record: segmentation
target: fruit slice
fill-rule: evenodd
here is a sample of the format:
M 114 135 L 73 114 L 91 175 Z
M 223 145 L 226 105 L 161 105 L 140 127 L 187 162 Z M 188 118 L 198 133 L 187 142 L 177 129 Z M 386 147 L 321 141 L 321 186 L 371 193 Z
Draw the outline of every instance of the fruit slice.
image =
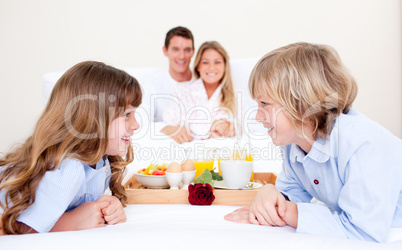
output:
M 152 174 L 153 175 L 165 175 L 165 172 L 161 170 L 154 170 Z

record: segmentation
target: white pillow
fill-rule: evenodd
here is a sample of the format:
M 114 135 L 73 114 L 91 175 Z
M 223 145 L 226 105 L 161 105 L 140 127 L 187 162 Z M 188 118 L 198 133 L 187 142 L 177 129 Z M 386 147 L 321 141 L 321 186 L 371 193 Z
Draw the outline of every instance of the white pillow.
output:
M 58 80 L 64 73 L 65 72 L 51 72 L 43 75 L 43 95 L 44 103 L 46 104 L 49 98 L 51 93 L 54 86 Z
M 257 111 L 257 103 L 251 97 L 248 87 L 249 78 L 252 71 L 259 58 L 248 58 L 244 59 L 240 59 L 230 60 L 231 72 L 233 82 L 237 97 L 238 99 L 241 93 L 241 99 L 242 124 L 244 133 L 247 133 L 250 137 L 251 133 L 255 135 L 266 134 L 266 130 L 261 123 L 256 122 L 255 118 Z
M 231 73 L 234 86 L 236 91 L 241 91 L 243 99 L 243 102 L 245 106 L 244 108 L 248 109 L 249 107 L 256 106 L 256 102 L 251 98 L 248 88 L 248 83 L 251 72 L 255 65 L 259 59 L 257 58 L 248 58 L 244 59 L 238 59 L 230 60 Z

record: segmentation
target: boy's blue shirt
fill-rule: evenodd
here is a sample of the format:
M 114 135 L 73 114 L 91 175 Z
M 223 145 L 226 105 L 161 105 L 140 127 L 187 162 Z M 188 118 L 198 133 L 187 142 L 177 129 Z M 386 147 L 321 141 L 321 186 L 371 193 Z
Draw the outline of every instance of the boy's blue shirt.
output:
M 298 223 L 297 232 L 382 242 L 386 241 L 391 227 L 402 227 L 402 141 L 379 125 L 353 109 L 346 114 L 342 114 L 336 119 L 333 129 L 327 139 L 319 138 L 315 140 L 309 153 L 307 154 L 295 144 L 288 145 L 282 147 L 284 155 L 283 169 L 278 178 L 276 184 L 277 189 L 287 195 L 291 201 L 297 203 L 298 213 Z M 310 203 L 313 197 L 326 204 L 326 206 Z

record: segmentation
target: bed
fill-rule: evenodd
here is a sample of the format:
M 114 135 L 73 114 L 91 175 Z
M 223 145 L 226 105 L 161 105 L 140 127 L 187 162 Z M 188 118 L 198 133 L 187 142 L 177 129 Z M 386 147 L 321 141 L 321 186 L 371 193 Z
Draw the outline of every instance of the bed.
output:
M 168 249 L 366 249 L 402 249 L 402 228 L 393 230 L 389 238 L 389 243 L 383 244 L 329 237 L 301 234 L 296 233 L 294 228 L 288 226 L 282 227 L 273 227 L 234 223 L 224 220 L 223 216 L 240 207 L 225 205 L 197 206 L 186 204 L 130 204 L 125 209 L 127 217 L 127 223 L 107 226 L 102 228 L 78 231 L 11 236 L 0 236 L 0 250 L 17 249 L 55 249 L 59 250 L 82 249 L 149 249 L 153 250 Z M 270 172 L 279 173 L 281 165 L 281 159 L 274 157 L 276 149 L 274 145 L 271 150 L 274 154 L 264 159 L 255 159 L 254 164 L 256 172 Z M 142 146 L 139 150 L 171 147 L 172 140 L 153 141 L 146 137 L 137 138 L 132 142 Z M 201 141 L 195 141 L 177 147 L 177 150 L 194 147 L 202 142 L 204 147 L 228 145 L 234 143 L 233 139 L 212 139 Z M 128 167 L 127 176 L 150 163 L 151 159 L 137 157 Z M 264 147 L 269 148 L 270 141 L 251 140 L 253 147 Z
M 147 249 L 151 250 L 170 249 L 296 249 L 402 249 L 402 241 L 382 244 L 328 237 L 310 235 L 296 234 L 294 229 L 290 227 L 272 227 L 244 224 L 237 224 L 223 220 L 223 216 L 239 207 L 214 205 L 210 206 L 196 206 L 180 204 L 174 205 L 153 205 L 130 205 L 124 209 L 128 219 L 126 223 L 109 226 L 103 228 L 77 231 L 11 236 L 1 236 L 0 241 L 0 249 L 5 250 L 30 249 L 52 250 L 89 249 Z
M 240 207 L 237 206 L 220 205 L 202 206 L 195 206 L 187 204 L 130 204 L 125 209 L 127 217 L 127 222 L 122 224 L 107 226 L 103 228 L 78 231 L 24 235 L 13 235 L 0 237 L 0 250 L 17 249 L 55 249 L 59 250 L 70 249 L 230 249 L 402 249 L 402 228 L 392 230 L 388 243 L 383 244 L 329 237 L 300 234 L 295 233 L 295 229 L 288 226 L 282 227 L 273 227 L 234 223 L 224 220 L 224 215 Z M 135 152 L 135 161 L 128 166 L 126 181 L 133 173 L 153 162 L 158 162 L 158 149 L 163 149 L 179 151 L 200 146 L 206 148 L 229 146 L 239 141 L 232 139 L 213 139 L 188 143 L 179 146 L 167 137 L 162 140 L 154 140 L 149 134 L 145 135 L 133 135 L 133 145 Z M 253 147 L 266 149 L 265 156 L 254 160 L 254 171 L 259 172 L 272 172 L 278 174 L 281 170 L 281 160 L 276 148 L 267 137 L 263 140 L 254 138 L 248 141 Z M 256 59 L 237 60 L 231 70 L 239 77 L 234 77 L 235 85 L 246 81 Z M 44 97 L 46 101 L 54 84 L 63 72 L 52 72 L 44 75 Z M 130 73 L 137 77 L 139 81 L 158 70 L 150 68 L 146 69 L 126 69 Z M 171 159 L 164 159 L 164 161 L 176 160 L 178 155 L 171 155 Z M 147 157 L 146 151 L 150 152 Z M 241 88 L 246 89 L 243 84 Z

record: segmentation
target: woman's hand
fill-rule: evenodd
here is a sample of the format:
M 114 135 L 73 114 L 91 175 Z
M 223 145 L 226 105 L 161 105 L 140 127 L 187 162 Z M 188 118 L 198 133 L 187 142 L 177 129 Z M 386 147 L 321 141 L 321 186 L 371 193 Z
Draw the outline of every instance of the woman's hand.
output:
M 210 138 L 228 137 L 232 137 L 235 136 L 235 129 L 233 123 L 228 120 L 224 119 L 219 119 L 221 120 L 215 120 L 211 126 L 210 131 Z
M 103 195 L 96 201 L 102 202 L 104 201 L 109 203 L 109 205 L 105 207 L 101 210 L 104 216 L 104 220 L 110 225 L 126 222 L 127 218 L 126 216 L 122 205 L 118 198 L 114 196 L 104 195 Z
M 185 127 L 179 126 L 175 126 L 167 125 L 169 126 L 165 126 L 161 131 L 163 133 L 169 136 L 178 143 L 181 144 L 183 143 L 192 141 L 194 139 L 190 134 L 187 128 Z
M 258 192 L 250 208 L 249 217 L 251 223 L 254 224 L 266 225 L 275 226 L 284 226 L 287 224 L 284 218 L 286 215 L 287 209 L 287 205 L 286 200 L 282 194 L 276 189 L 274 185 L 270 184 L 263 186 Z

